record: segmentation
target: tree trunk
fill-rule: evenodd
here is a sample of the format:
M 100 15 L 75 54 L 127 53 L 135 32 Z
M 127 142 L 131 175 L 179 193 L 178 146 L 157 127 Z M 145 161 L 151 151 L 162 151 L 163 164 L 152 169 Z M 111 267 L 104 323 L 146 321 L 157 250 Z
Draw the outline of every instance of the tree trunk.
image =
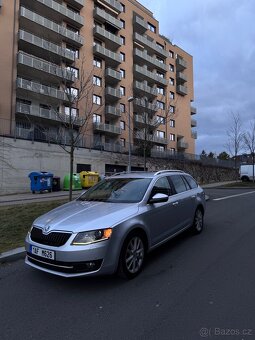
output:
M 71 143 L 70 156 L 70 178 L 69 195 L 69 201 L 72 201 L 72 197 L 73 183 L 73 168 L 74 154 L 74 150 L 73 139 Z

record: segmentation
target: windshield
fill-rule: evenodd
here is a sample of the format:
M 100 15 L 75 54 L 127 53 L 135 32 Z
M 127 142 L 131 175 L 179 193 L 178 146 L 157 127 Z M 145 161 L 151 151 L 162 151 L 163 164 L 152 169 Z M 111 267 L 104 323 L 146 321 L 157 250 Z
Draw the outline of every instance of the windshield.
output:
M 78 200 L 87 201 L 98 201 L 116 203 L 135 203 L 141 201 L 146 191 L 151 180 L 150 178 L 108 178 L 110 179 L 105 179 L 94 186 L 78 198 Z

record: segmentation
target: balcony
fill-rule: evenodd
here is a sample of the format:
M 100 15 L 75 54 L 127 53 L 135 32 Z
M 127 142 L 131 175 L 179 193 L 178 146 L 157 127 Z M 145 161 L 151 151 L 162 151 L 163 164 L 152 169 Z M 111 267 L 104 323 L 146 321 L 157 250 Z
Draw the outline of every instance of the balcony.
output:
M 38 95 L 47 97 L 48 100 L 52 102 L 59 103 L 59 101 L 64 101 L 68 102 L 68 97 L 65 92 L 56 88 L 48 86 L 43 85 L 39 83 L 31 81 L 18 77 L 17 80 L 17 91 L 21 91 L 22 93 L 24 90 L 24 94 L 25 96 L 27 92 L 30 92 L 31 97 L 33 94 L 35 98 L 38 99 Z
M 120 80 L 121 82 L 121 74 L 120 72 L 110 68 L 107 68 L 105 71 L 105 78 L 107 83 L 115 84 L 119 82 Z
M 105 108 L 105 116 L 111 118 L 117 118 L 121 117 L 121 114 L 120 109 L 119 109 L 114 106 L 106 105 Z
M 149 102 L 143 99 L 137 98 L 136 97 L 133 103 L 135 111 L 146 112 L 153 114 L 158 111 L 157 105 Z
M 189 147 L 188 143 L 184 140 L 184 138 L 180 139 L 177 141 L 177 148 L 180 150 L 188 149 L 188 145 Z
M 142 67 L 138 65 L 134 65 L 134 72 L 139 80 L 144 80 L 144 78 L 146 78 L 150 81 L 153 81 L 154 83 L 158 83 L 162 85 L 167 86 L 167 80 L 161 77 L 155 73 L 154 73 L 150 71 L 145 67 Z
M 190 112 L 192 116 L 193 115 L 197 114 L 197 109 L 196 108 L 191 106 L 190 108 Z
M 93 14 L 96 19 L 103 23 L 105 23 L 109 24 L 113 26 L 119 30 L 122 28 L 122 24 L 120 20 L 117 19 L 113 16 L 107 13 L 102 9 L 98 8 L 100 7 L 95 7 Z
M 149 126 L 151 128 L 155 128 L 159 126 L 159 123 L 157 119 L 155 118 L 149 119 L 148 115 L 134 115 L 134 124 L 139 128 L 143 128 L 147 126 Z
M 119 14 L 122 12 L 122 7 L 119 1 L 115 0 L 97 0 L 98 3 L 110 9 L 115 13 L 118 15 Z
M 180 72 L 177 72 L 177 80 L 180 84 L 181 83 L 187 82 L 187 77 L 184 73 Z
M 168 144 L 168 140 L 165 138 L 159 137 L 155 135 L 147 134 L 147 137 L 143 131 L 138 131 L 134 133 L 134 138 L 139 140 L 148 141 L 153 142 L 151 143 L 162 144 L 167 145 Z
M 27 76 L 33 77 L 37 77 L 54 83 L 54 82 L 58 84 L 59 82 L 63 81 L 71 83 L 75 81 L 75 78 L 73 73 L 67 70 L 56 65 L 43 60 L 21 52 L 19 51 L 17 61 L 19 73 L 23 73 Z
M 197 139 L 197 131 L 192 131 L 191 133 L 191 137 L 194 139 Z
M 135 59 L 138 63 L 140 61 L 143 66 L 145 63 L 148 64 L 153 67 L 161 70 L 165 72 L 167 72 L 167 68 L 166 64 L 162 63 L 159 61 L 154 57 L 149 56 L 146 51 L 142 51 L 136 48 L 134 50 L 134 61 Z
M 142 45 L 145 45 L 147 50 L 151 53 L 155 53 L 159 55 L 164 58 L 167 58 L 168 56 L 168 52 L 160 47 L 155 43 L 144 36 L 141 35 L 137 33 L 135 33 L 134 36 L 134 41 L 135 41 Z
M 120 90 L 118 89 L 113 88 L 109 86 L 106 86 L 105 91 L 105 97 L 106 101 L 116 101 L 120 99 L 121 99 L 121 97 Z
M 24 29 L 28 31 L 32 31 L 36 34 L 47 39 L 50 35 L 50 39 L 58 43 L 61 36 L 63 40 L 64 40 L 70 44 L 75 45 L 81 47 L 84 43 L 83 37 L 76 33 L 55 22 L 48 19 L 29 10 L 24 7 L 20 7 L 20 24 Z
M 134 90 L 138 91 L 139 95 L 152 97 L 156 97 L 157 95 L 157 89 L 155 88 L 153 88 L 143 83 L 136 81 L 134 81 Z
M 143 34 L 147 31 L 148 27 L 148 25 L 146 21 L 136 14 L 134 14 L 133 19 L 133 23 L 134 31 L 136 31 L 142 34 Z
M 115 135 L 120 135 L 121 133 L 121 128 L 111 124 L 95 123 L 93 123 L 93 127 L 95 132 L 106 133 L 106 134 Z
M 16 104 L 16 113 L 24 114 L 42 118 L 61 122 L 65 123 L 69 123 L 70 118 L 69 117 L 69 116 L 63 113 L 58 112 L 52 109 L 48 109 L 42 108 L 38 106 L 36 107 L 32 107 L 34 106 L 18 102 Z M 83 121 L 81 118 L 77 117 L 73 117 L 72 120 L 72 124 L 79 126 L 83 125 Z
M 182 58 L 178 56 L 176 60 L 176 66 L 178 70 L 183 70 L 187 68 L 187 62 Z
M 176 90 L 177 93 L 184 96 L 188 94 L 188 90 L 186 86 L 181 85 L 177 85 Z
M 93 50 L 94 54 L 104 59 L 106 64 L 107 65 L 115 67 L 121 63 L 121 59 L 120 54 L 115 53 L 105 48 L 98 44 L 96 44 L 93 46 Z
M 197 127 L 197 121 L 195 119 L 191 119 L 191 127 Z
M 93 35 L 104 41 L 105 43 L 106 48 L 110 48 L 112 50 L 117 50 L 121 45 L 121 39 L 117 36 L 104 29 L 97 25 L 96 25 L 93 30 Z
M 62 59 L 71 63 L 75 61 L 75 56 L 74 52 L 70 51 L 65 48 L 46 40 L 42 38 L 27 32 L 23 30 L 19 30 L 19 44 L 21 49 L 29 50 L 32 54 L 40 56 L 46 59 L 51 59 L 55 62 L 60 62 Z
M 35 1 L 27 0 L 23 0 L 22 3 L 23 5 L 28 7 L 32 10 L 39 13 L 43 13 L 46 17 L 53 20 L 57 22 L 61 22 L 64 20 L 68 23 L 69 23 L 77 27 L 82 27 L 84 23 L 84 19 L 79 13 L 72 10 L 63 5 L 62 5 L 56 1 L 52 0 L 33 0 Z

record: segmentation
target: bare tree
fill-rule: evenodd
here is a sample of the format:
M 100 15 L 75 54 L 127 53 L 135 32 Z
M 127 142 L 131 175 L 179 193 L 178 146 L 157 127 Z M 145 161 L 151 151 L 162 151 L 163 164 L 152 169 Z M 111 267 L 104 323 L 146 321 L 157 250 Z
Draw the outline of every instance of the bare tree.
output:
M 249 131 L 248 131 L 243 134 L 243 141 L 246 149 L 249 151 L 252 158 L 253 170 L 253 184 L 254 182 L 254 174 L 255 156 L 255 117 L 251 122 Z
M 231 112 L 230 115 L 230 123 L 228 128 L 227 131 L 228 140 L 226 146 L 230 153 L 234 158 L 235 164 L 235 168 L 237 168 L 237 156 L 243 147 L 243 137 L 242 122 L 239 113 Z

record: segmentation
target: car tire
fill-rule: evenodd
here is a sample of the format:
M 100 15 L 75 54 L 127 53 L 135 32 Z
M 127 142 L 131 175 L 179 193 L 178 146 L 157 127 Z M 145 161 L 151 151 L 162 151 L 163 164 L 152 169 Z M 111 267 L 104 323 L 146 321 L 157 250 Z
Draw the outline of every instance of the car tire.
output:
M 136 277 L 141 271 L 143 267 L 145 259 L 146 252 L 146 248 L 144 239 L 139 232 L 134 232 L 129 234 L 124 243 L 121 250 L 119 261 L 118 271 L 118 275 L 126 279 L 132 279 Z
M 191 230 L 192 230 L 192 233 L 196 235 L 201 233 L 203 230 L 204 225 L 203 214 L 203 210 L 202 212 L 201 208 L 197 208 L 194 218 Z

